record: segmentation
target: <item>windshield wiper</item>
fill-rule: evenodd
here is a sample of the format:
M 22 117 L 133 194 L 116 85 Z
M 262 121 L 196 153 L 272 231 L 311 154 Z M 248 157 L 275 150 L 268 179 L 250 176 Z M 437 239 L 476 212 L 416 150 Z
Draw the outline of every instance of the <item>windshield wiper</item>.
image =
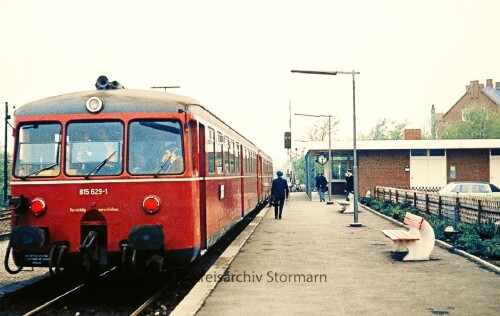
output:
M 85 179 L 88 179 L 92 173 L 97 174 L 104 165 L 116 154 L 116 150 L 112 153 L 105 159 L 92 170 L 85 176 Z
M 26 180 L 24 179 L 37 175 L 42 172 L 48 170 L 49 170 L 59 165 L 59 163 L 55 163 L 53 164 L 48 166 L 40 169 L 27 175 L 23 177 L 21 177 L 22 180 Z
M 161 165 L 159 169 L 155 175 L 153 176 L 156 178 L 158 176 L 165 166 L 172 158 L 177 150 L 177 147 L 171 154 L 168 159 L 165 160 Z

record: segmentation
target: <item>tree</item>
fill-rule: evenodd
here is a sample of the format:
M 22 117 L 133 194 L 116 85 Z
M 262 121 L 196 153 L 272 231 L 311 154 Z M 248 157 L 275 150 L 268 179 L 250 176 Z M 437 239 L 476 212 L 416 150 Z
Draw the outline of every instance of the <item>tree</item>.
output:
M 306 157 L 297 155 L 294 159 L 293 162 L 293 170 L 295 171 L 295 175 L 296 179 L 299 179 L 299 183 L 303 184 L 304 182 L 305 184 L 305 158 Z
M 329 122 L 328 118 L 322 118 L 324 119 L 317 120 L 314 125 L 313 125 L 305 132 L 304 139 L 311 141 L 320 141 L 327 140 L 328 138 L 329 126 Z M 337 127 L 340 121 L 338 117 L 334 116 L 330 118 L 330 130 L 332 134 L 338 131 L 338 127 Z
M 3 192 L 4 186 L 4 152 L 2 149 L 0 152 L 0 204 L 4 205 L 3 204 L 4 200 Z M 9 153 L 7 156 L 8 157 L 7 164 L 8 168 L 7 175 L 7 195 L 11 194 L 10 193 L 10 178 L 9 180 L 10 174 L 10 169 L 11 157 Z
M 496 139 L 500 138 L 500 111 L 489 111 L 485 106 L 472 106 L 463 110 L 463 121 L 458 123 L 452 124 L 446 126 L 441 136 L 442 139 Z
M 368 140 L 394 140 L 403 139 L 403 131 L 410 124 L 407 120 L 398 123 L 394 120 L 390 120 L 389 118 L 381 118 L 377 123 L 371 130 L 367 136 L 362 136 L 363 139 Z

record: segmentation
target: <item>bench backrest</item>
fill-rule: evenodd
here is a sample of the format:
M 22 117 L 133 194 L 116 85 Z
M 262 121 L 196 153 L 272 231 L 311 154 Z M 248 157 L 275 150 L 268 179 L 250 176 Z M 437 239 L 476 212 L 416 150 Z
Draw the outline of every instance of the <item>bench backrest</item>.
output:
M 404 224 L 417 229 L 417 230 L 421 230 L 423 222 L 424 222 L 424 218 L 420 216 L 415 215 L 411 213 L 407 212 L 405 215 Z

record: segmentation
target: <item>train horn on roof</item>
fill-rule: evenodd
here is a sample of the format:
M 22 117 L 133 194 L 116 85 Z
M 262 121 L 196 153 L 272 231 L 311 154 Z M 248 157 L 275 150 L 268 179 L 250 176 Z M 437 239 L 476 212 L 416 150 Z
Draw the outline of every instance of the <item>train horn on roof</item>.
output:
M 110 82 L 106 76 L 99 76 L 95 84 L 96 89 L 99 90 L 103 90 L 120 89 L 124 89 L 126 88 L 119 83 L 120 82 L 114 81 Z

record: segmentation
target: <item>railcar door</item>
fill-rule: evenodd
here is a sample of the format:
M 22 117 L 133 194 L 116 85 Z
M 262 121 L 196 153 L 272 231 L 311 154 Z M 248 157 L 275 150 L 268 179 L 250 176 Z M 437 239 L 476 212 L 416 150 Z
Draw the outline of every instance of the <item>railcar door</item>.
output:
M 262 199 L 262 158 L 259 154 L 257 157 L 257 192 L 258 196 L 257 196 L 259 203 Z
M 199 197 L 200 203 L 200 247 L 202 251 L 207 249 L 207 230 L 206 207 L 206 178 L 207 174 L 206 165 L 206 152 L 205 147 L 206 141 L 205 130 L 206 132 L 205 125 L 199 124 L 199 161 L 200 183 Z

